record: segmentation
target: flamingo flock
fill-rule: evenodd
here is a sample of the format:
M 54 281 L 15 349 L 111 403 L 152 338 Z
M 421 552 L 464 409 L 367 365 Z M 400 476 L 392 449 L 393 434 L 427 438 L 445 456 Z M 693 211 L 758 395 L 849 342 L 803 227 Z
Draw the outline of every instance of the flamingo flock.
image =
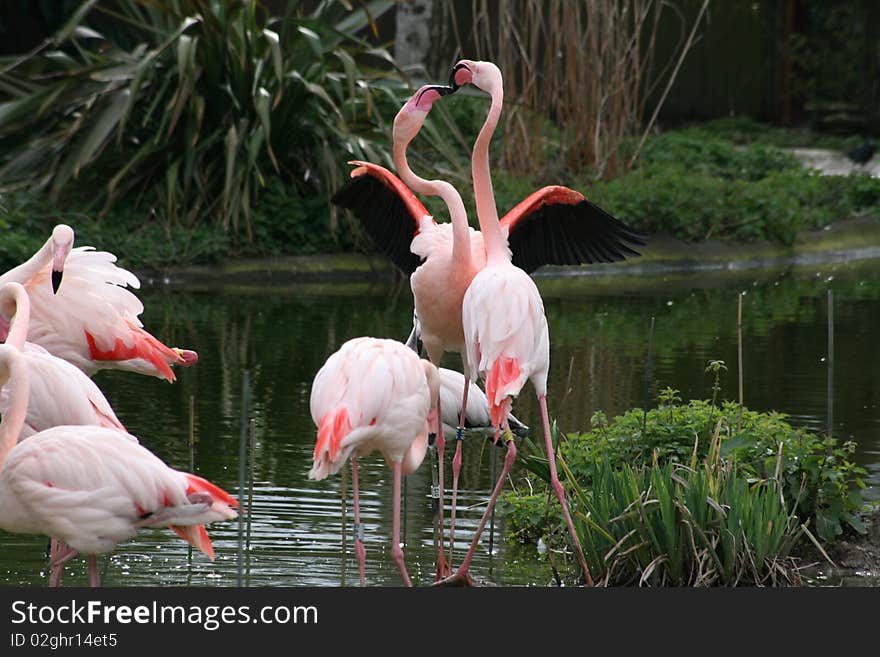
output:
M 573 548 L 587 585 L 593 584 L 556 469 L 546 396 L 549 367 L 549 330 L 542 300 L 530 273 L 545 264 L 564 265 L 615 261 L 637 255 L 644 238 L 572 189 L 553 185 L 536 191 L 499 219 L 491 180 L 489 146 L 503 109 L 503 84 L 500 70 L 490 62 L 463 60 L 454 65 L 448 85 L 423 85 L 401 108 L 393 123 L 393 161 L 398 175 L 375 163 L 354 161 L 350 181 L 333 196 L 334 203 L 351 211 L 383 252 L 409 278 L 414 300 L 413 330 L 406 343 L 385 337 L 354 337 L 343 344 L 317 372 L 311 387 L 310 412 L 318 433 L 308 478 L 321 481 L 351 462 L 356 552 L 360 583 L 364 587 L 366 552 L 360 514 L 358 460 L 378 450 L 392 471 L 393 522 L 390 553 L 405 586 L 412 586 L 400 541 L 401 478 L 419 468 L 431 445 L 437 448 L 440 489 L 440 540 L 434 577 L 436 585 L 473 585 L 469 570 L 483 530 L 516 457 L 516 436 L 529 430 L 513 415 L 513 402 L 530 381 L 538 398 L 552 487 L 566 519 Z M 74 245 L 74 230 L 62 223 L 30 259 L 0 276 L 0 481 L 0 530 L 41 534 L 51 538 L 50 585 L 60 585 L 61 566 L 79 553 L 87 558 L 89 585 L 100 585 L 96 559 L 148 526 L 169 528 L 213 560 L 214 552 L 205 524 L 237 518 L 238 501 L 213 483 L 164 463 L 124 427 L 91 376 L 100 369 L 119 369 L 175 382 L 174 368 L 197 364 L 196 352 L 166 345 L 143 328 L 137 276 L 115 264 L 114 254 Z M 410 168 L 406 154 L 435 103 L 469 84 L 491 97 L 489 111 L 472 149 L 472 177 L 479 232 L 470 226 L 461 194 L 447 181 L 422 179 Z M 466 555 L 453 571 L 457 495 L 465 429 L 482 428 L 507 449 L 502 470 Z M 445 435 L 455 433 L 456 446 L 453 458 L 448 561 L 444 547 Z M 451 221 L 438 223 L 415 194 L 441 197 Z M 463 372 L 439 366 L 447 351 L 460 355 Z
M 513 401 L 529 380 L 538 396 L 552 488 L 562 508 L 586 585 L 593 583 L 569 510 L 565 492 L 557 474 L 546 399 L 549 364 L 549 331 L 541 296 L 529 273 L 546 264 L 560 265 L 618 261 L 639 254 L 634 248 L 644 244 L 643 237 L 572 189 L 552 185 L 534 192 L 499 220 L 491 179 L 488 149 L 503 108 L 503 83 L 500 70 L 491 62 L 463 60 L 454 65 L 448 85 L 424 85 L 400 109 L 393 123 L 393 160 L 400 177 L 377 164 L 353 160 L 352 180 L 333 197 L 338 206 L 351 210 L 384 253 L 410 280 L 414 301 L 414 326 L 408 344 L 416 348 L 422 342 L 431 363 L 438 367 L 444 352 L 459 352 L 463 365 L 463 375 L 441 368 L 441 389 L 432 418 L 439 461 L 441 538 L 436 563 L 435 585 L 473 585 L 469 570 L 483 530 L 516 457 L 516 443 L 511 427 Z M 496 444 L 501 436 L 508 447 L 503 467 L 464 560 L 452 573 L 443 549 L 444 427 L 458 415 L 453 471 L 449 545 L 453 545 L 458 483 L 461 468 L 463 436 L 471 406 L 468 399 L 478 378 L 486 381 L 485 408 Z M 462 197 L 449 182 L 423 179 L 410 170 L 407 149 L 419 132 L 435 102 L 469 84 L 488 94 L 492 102 L 472 152 L 472 177 L 479 232 L 470 227 Z M 414 193 L 440 197 L 447 207 L 450 223 L 437 223 Z M 450 401 L 460 399 L 450 414 L 443 411 Z M 336 385 L 344 385 L 347 376 L 340 374 Z M 329 420 L 315 417 L 320 427 Z
M 175 381 L 173 366 L 191 366 L 199 360 L 195 351 L 168 347 L 144 329 L 138 317 L 144 306 L 127 287 L 138 288 L 139 280 L 130 272 L 115 265 L 116 256 L 87 247 L 74 247 L 74 230 L 65 224 L 56 226 L 47 242 L 29 260 L 0 276 L 0 392 L 0 528 L 9 532 L 42 534 L 51 538 L 50 585 L 60 585 L 62 565 L 78 554 L 87 556 L 89 585 L 100 585 L 97 558 L 146 527 L 167 527 L 213 560 L 214 552 L 205 524 L 237 517 L 237 500 L 204 478 L 171 468 L 128 432 L 90 375 L 103 368 L 120 369 Z

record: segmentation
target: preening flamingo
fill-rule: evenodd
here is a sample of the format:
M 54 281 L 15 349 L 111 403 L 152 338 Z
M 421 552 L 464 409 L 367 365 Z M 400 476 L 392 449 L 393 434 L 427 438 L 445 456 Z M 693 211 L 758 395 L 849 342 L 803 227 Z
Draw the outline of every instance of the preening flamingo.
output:
M 43 347 L 51 353 L 72 363 L 90 376 L 100 369 L 120 369 L 158 377 L 173 382 L 176 378 L 171 366 L 190 366 L 199 360 L 196 352 L 167 346 L 145 330 L 138 317 L 143 311 L 143 304 L 127 287 L 138 289 L 141 283 L 133 273 L 115 265 L 116 255 L 86 247 L 72 248 L 75 232 L 68 226 L 60 223 L 54 229 L 50 238 L 29 260 L 0 276 L 0 284 L 12 281 L 23 284 L 31 299 L 30 341 Z M 7 327 L 0 321 L 0 339 L 4 338 Z
M 436 367 L 398 341 L 363 337 L 350 340 L 328 358 L 315 377 L 311 390 L 310 411 L 318 430 L 310 479 L 321 480 L 338 471 L 350 456 L 352 467 L 355 525 L 355 551 L 358 562 L 361 585 L 365 584 L 365 552 L 360 521 L 357 459 L 377 449 L 382 453 L 393 472 L 393 502 L 392 555 L 406 586 L 411 586 L 400 544 L 400 513 L 401 477 L 414 471 L 420 464 L 427 450 L 429 428 L 435 421 L 439 382 Z
M 513 401 L 527 381 L 531 381 L 539 400 L 552 487 L 563 509 L 574 546 L 587 583 L 591 585 L 592 581 L 570 513 L 564 491 L 558 478 L 546 404 L 547 380 L 549 365 L 549 333 L 542 300 L 535 284 L 527 272 L 513 264 L 504 231 L 498 219 L 489 167 L 488 148 L 500 116 L 503 100 L 502 78 L 499 69 L 493 63 L 464 60 L 453 68 L 453 81 L 458 86 L 470 83 L 489 94 L 492 101 L 487 118 L 475 142 L 472 160 L 472 172 L 477 213 L 486 250 L 487 265 L 474 277 L 464 297 L 462 314 L 467 350 L 467 361 L 471 378 L 484 377 L 496 439 L 502 427 L 509 447 L 501 473 L 465 558 L 455 574 L 440 583 L 447 584 L 470 583 L 469 568 L 483 530 L 515 458 L 516 447 L 506 419 Z
M 15 281 L 0 285 L 0 317 L 10 326 L 5 342 L 21 351 L 28 369 L 29 389 L 29 400 L 25 422 L 19 434 L 20 440 L 52 427 L 62 425 L 90 425 L 101 426 L 125 432 L 125 428 L 96 384 L 78 368 L 64 360 L 52 355 L 40 346 L 27 342 L 30 308 L 29 298 L 23 286 Z M 0 414 L 5 414 L 10 406 L 10 393 L 4 388 L 0 393 Z
M 9 386 L 10 407 L 0 421 L 0 528 L 10 532 L 43 534 L 62 541 L 70 548 L 51 565 L 58 566 L 79 553 L 88 555 L 89 585 L 99 586 L 97 555 L 113 550 L 118 543 L 130 539 L 143 527 L 169 527 L 213 560 L 214 551 L 203 524 L 236 518 L 237 501 L 217 486 L 198 476 L 173 469 L 135 440 L 118 431 L 95 426 L 61 426 L 37 433 L 18 443 L 27 412 L 29 392 L 28 371 L 22 354 L 12 345 L 0 345 L 0 387 Z

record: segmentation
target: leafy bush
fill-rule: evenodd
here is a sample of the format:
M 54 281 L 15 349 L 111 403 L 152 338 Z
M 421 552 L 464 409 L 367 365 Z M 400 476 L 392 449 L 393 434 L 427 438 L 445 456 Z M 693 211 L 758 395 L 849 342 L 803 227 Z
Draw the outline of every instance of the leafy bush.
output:
M 802 533 L 797 518 L 785 509 L 772 481 L 751 485 L 732 468 L 724 467 L 717 461 L 695 469 L 672 463 L 635 466 L 624 464 L 614 468 L 606 462 L 591 466 L 589 490 L 575 485 L 574 506 L 579 535 L 592 576 L 602 584 L 639 584 L 685 586 L 799 583 L 797 572 L 789 555 Z
M 802 128 L 787 128 L 761 123 L 747 116 L 716 118 L 701 124 L 699 128 L 719 138 L 733 143 L 742 145 L 758 143 L 779 148 L 825 148 L 843 152 L 862 143 L 862 137 L 858 135 L 841 136 Z
M 661 404 L 645 413 L 636 408 L 609 422 L 602 412 L 593 415 L 591 432 L 571 434 L 559 443 L 558 452 L 570 485 L 584 506 L 588 526 L 605 537 L 581 538 L 595 543 L 593 559 L 605 554 L 600 548 L 613 546 L 622 536 L 606 526 L 636 498 L 616 499 L 613 491 L 622 485 L 620 478 L 629 478 L 630 492 L 637 497 L 647 484 L 632 487 L 633 477 L 653 477 L 651 469 L 684 466 L 695 473 L 702 462 L 706 477 L 718 477 L 723 469 L 729 478 L 712 490 L 730 486 L 731 504 L 712 498 L 731 513 L 746 517 L 751 507 L 735 507 L 734 500 L 749 505 L 760 504 L 766 513 L 789 513 L 815 529 L 821 540 L 832 541 L 843 533 L 845 527 L 864 534 L 861 512 L 867 507 L 861 493 L 865 471 L 850 460 L 856 444 L 849 442 L 840 445 L 832 438 L 822 438 L 806 430 L 792 427 L 781 413 L 757 413 L 733 403 L 695 400 L 682 404 L 675 390 L 668 388 L 661 393 Z M 531 541 L 547 535 L 564 535 L 564 520 L 540 485 L 537 492 L 507 494 L 509 532 L 520 541 Z M 531 443 L 521 462 L 545 484 L 550 479 L 544 452 Z M 768 509 L 766 500 L 738 497 L 739 479 L 755 490 L 773 483 L 773 496 L 783 505 L 777 510 Z M 776 556 L 786 557 L 792 543 L 777 537 L 787 549 Z M 689 520 L 693 530 L 710 531 L 707 527 Z M 735 571 L 728 560 L 723 581 Z M 688 508 L 693 518 L 700 518 L 692 502 Z M 594 517 L 605 503 L 613 505 Z M 616 536 L 609 546 L 602 542 Z M 669 576 L 678 581 L 681 572 Z
M 863 174 L 844 176 L 827 176 L 811 170 L 790 167 L 783 158 L 777 162 L 781 168 L 769 168 L 776 159 L 759 149 L 735 160 L 715 159 L 720 153 L 712 150 L 696 152 L 697 165 L 676 164 L 673 157 L 662 164 L 656 160 L 651 165 L 605 184 L 594 185 L 590 197 L 615 216 L 648 234 L 665 233 L 687 241 L 700 241 L 713 238 L 750 242 L 768 240 L 791 245 L 800 230 L 820 228 L 868 209 L 876 210 L 880 192 L 880 180 Z
M 0 271 L 4 271 L 26 260 L 46 241 L 56 223 L 69 223 L 76 230 L 76 243 L 116 253 L 122 266 L 131 269 L 157 268 L 188 264 L 212 264 L 228 257 L 299 255 L 355 249 L 356 231 L 338 231 L 335 235 L 326 221 L 315 221 L 325 208 L 325 201 L 321 196 L 302 197 L 293 189 L 284 185 L 276 178 L 270 178 L 258 201 L 250 211 L 253 240 L 224 230 L 221 223 L 201 222 L 186 230 L 168 226 L 151 215 L 149 209 L 139 208 L 129 201 L 121 201 L 115 205 L 110 216 L 100 219 L 76 210 L 62 211 L 46 199 L 18 192 L 6 196 L 5 208 L 0 208 L 0 226 L 3 230 L 3 238 L 0 242 Z
M 5 58 L 0 64 L 0 178 L 6 184 L 47 191 L 55 201 L 78 179 L 73 195 L 80 204 L 104 202 L 104 212 L 121 197 L 133 206 L 149 208 L 165 225 L 190 227 L 207 218 L 252 238 L 251 211 L 269 177 L 276 176 L 305 195 L 321 191 L 327 197 L 340 183 L 346 160 L 355 157 L 379 161 L 387 158 L 382 120 L 396 112 L 397 97 L 390 91 L 403 85 L 387 76 L 389 55 L 355 35 L 394 4 L 377 0 L 355 8 L 343 0 L 317 3 L 308 11 L 302 3 L 289 3 L 283 16 L 268 15 L 262 3 L 200 0 L 124 0 L 113 2 L 84 2 L 54 36 L 33 53 Z M 366 66 L 371 61 L 382 64 L 384 69 Z M 392 99 L 393 110 L 383 104 Z
M 713 435 L 717 432 L 720 438 L 720 455 L 736 462 L 739 471 L 755 481 L 773 479 L 778 463 L 785 499 L 798 502 L 799 515 L 804 518 L 813 518 L 820 536 L 829 541 L 842 533 L 844 523 L 859 532 L 865 532 L 859 514 L 864 504 L 860 491 L 865 486 L 861 478 L 867 472 L 849 459 L 856 446 L 851 441 L 838 446 L 836 439 L 821 437 L 805 429 L 792 427 L 781 413 L 760 413 L 744 408 L 740 421 L 738 404 L 726 401 L 717 407 L 707 400 L 692 400 L 686 404 L 678 403 L 667 389 L 665 403 L 648 411 L 646 420 L 643 409 L 634 409 L 608 423 L 602 415 L 594 416 L 593 431 L 571 435 L 560 446 L 560 450 L 579 482 L 594 462 L 606 462 L 615 467 L 625 463 L 644 463 L 655 456 L 661 462 L 689 463 L 695 453 L 698 460 L 707 458 Z M 781 448 L 781 461 L 777 461 Z

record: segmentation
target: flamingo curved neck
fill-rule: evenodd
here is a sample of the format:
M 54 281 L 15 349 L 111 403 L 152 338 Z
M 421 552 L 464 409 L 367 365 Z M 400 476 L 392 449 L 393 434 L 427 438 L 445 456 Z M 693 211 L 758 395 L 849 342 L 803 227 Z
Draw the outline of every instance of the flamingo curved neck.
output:
M 8 271 L 0 277 L 0 284 L 10 281 L 23 283 L 36 275 L 38 271 L 48 264 L 52 263 L 53 257 L 53 251 L 52 238 L 50 237 L 38 251 L 33 256 L 23 263 Z
M 474 144 L 472 159 L 472 174 L 477 214 L 486 250 L 487 262 L 503 258 L 509 260 L 506 241 L 500 226 L 491 178 L 489 160 L 489 145 L 500 118 L 503 102 L 503 91 L 499 83 L 489 90 L 492 100 L 487 117 Z
M 23 358 L 16 349 L 9 347 L 8 359 L 9 379 L 3 386 L 8 388 L 9 406 L 0 423 L 0 471 L 5 461 L 7 455 L 16 445 L 26 418 L 29 399 L 29 387 L 26 368 Z
M 461 266 L 468 266 L 471 261 L 471 253 L 469 229 L 466 212 L 461 196 L 450 183 L 442 180 L 436 180 L 428 181 L 415 174 L 409 167 L 406 152 L 410 141 L 400 142 L 395 140 L 393 146 L 393 157 L 395 165 L 402 181 L 415 192 L 442 198 L 448 208 L 453 231 L 453 260 Z
M 5 342 L 9 345 L 13 346 L 20 350 L 24 349 L 26 339 L 28 334 L 30 309 L 29 306 L 29 299 L 26 292 L 23 287 L 19 285 L 15 285 L 14 289 L 5 288 L 0 296 L 0 304 L 5 305 L 7 300 L 11 300 L 15 306 L 15 312 L 10 321 L 10 328 Z

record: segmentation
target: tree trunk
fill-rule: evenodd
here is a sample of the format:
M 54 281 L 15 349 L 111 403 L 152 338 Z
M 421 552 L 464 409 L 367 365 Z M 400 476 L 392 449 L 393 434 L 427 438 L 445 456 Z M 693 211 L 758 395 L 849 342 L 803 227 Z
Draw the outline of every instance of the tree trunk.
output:
M 425 73 L 426 61 L 431 43 L 430 33 L 432 16 L 434 12 L 434 0 L 407 0 L 397 5 L 396 16 L 396 34 L 394 52 L 397 65 L 408 72 Z

